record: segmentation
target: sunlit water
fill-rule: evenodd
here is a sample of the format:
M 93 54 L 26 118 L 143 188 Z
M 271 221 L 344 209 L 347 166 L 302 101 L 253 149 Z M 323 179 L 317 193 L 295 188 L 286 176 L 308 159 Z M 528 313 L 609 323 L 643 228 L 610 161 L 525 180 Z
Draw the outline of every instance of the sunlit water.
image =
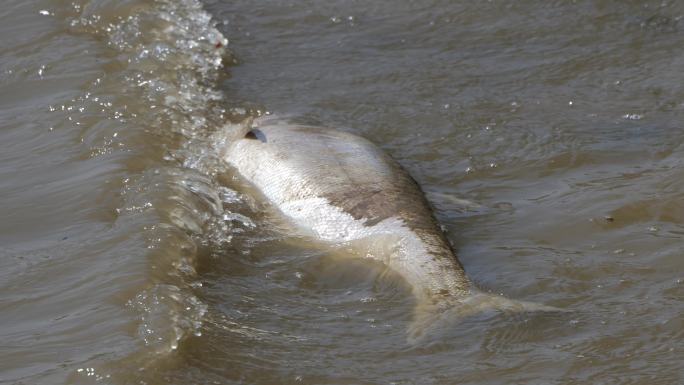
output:
M 0 383 L 15 384 L 587 384 L 672 384 L 684 381 L 684 221 L 683 120 L 684 7 L 678 2 L 645 1 L 334 1 L 54 0 L 6 0 L 0 12 Z M 415 300 L 400 277 L 369 261 L 340 258 L 288 233 L 288 224 L 220 160 L 223 127 L 268 110 L 297 122 L 330 126 L 363 135 L 379 145 L 408 169 L 424 188 L 472 280 L 483 290 L 571 310 L 565 314 L 481 315 L 465 319 L 413 346 L 405 340 Z

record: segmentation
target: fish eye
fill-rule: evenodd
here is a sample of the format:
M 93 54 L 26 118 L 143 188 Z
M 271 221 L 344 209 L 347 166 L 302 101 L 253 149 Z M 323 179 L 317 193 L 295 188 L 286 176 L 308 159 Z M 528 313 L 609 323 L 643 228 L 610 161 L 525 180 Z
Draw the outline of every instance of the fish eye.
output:
M 254 130 L 251 130 L 245 134 L 244 138 L 249 139 L 258 139 L 256 135 L 253 131 Z
M 258 140 L 262 142 L 262 143 L 266 143 L 267 141 L 266 136 L 261 130 L 255 129 L 251 130 L 245 134 L 244 138 L 247 139 L 254 140 Z

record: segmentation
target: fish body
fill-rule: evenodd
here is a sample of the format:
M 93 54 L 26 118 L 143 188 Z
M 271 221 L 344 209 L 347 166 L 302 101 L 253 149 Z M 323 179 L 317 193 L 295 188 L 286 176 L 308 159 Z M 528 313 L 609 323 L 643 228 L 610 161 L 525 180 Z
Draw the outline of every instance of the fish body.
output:
M 480 293 L 474 289 L 434 216 L 420 187 L 404 168 L 370 141 L 352 134 L 333 129 L 296 125 L 270 118 L 258 122 L 247 130 L 237 132 L 229 142 L 224 153 L 224 160 L 256 188 L 301 231 L 318 241 L 334 245 L 355 245 L 363 255 L 380 261 L 403 277 L 410 285 L 418 303 L 410 334 L 417 336 L 438 319 L 459 309 L 461 313 L 470 313 L 491 307 L 525 307 L 525 303 L 511 301 L 504 298 Z

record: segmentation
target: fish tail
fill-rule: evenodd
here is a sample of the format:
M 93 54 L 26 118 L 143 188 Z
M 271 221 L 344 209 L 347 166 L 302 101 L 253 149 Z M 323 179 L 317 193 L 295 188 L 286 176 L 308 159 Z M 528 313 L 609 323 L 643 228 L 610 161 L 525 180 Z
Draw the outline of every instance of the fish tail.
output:
M 560 313 L 569 311 L 563 309 L 532 302 L 514 300 L 498 295 L 477 292 L 457 301 L 436 303 L 426 301 L 417 305 L 413 321 L 409 325 L 407 341 L 414 345 L 436 330 L 454 325 L 466 318 L 477 314 L 495 311 L 512 314 L 532 312 Z

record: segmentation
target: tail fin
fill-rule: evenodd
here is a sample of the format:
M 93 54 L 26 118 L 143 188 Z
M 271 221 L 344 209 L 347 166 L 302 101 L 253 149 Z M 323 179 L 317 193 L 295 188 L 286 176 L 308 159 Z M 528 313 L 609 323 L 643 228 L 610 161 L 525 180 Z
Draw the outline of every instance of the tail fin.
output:
M 448 303 L 425 303 L 417 305 L 414 319 L 408 328 L 408 342 L 414 344 L 419 342 L 435 329 L 456 323 L 460 320 L 476 314 L 492 311 L 498 311 L 506 313 L 545 312 L 567 312 L 567 310 L 531 302 L 512 300 L 501 296 L 478 292 L 453 302 Z

